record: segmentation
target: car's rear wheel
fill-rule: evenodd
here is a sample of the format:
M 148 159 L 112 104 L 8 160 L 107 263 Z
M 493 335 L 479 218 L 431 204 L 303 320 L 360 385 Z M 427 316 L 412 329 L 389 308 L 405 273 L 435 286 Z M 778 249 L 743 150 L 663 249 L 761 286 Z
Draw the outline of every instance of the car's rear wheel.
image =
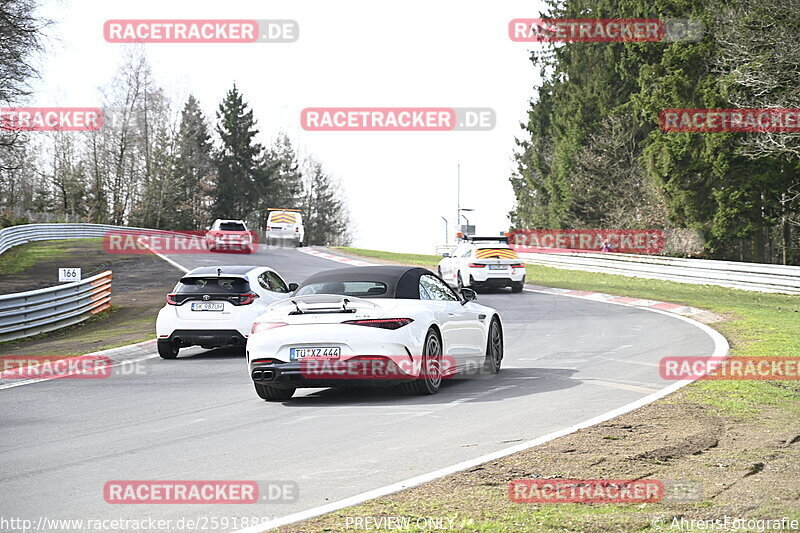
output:
M 457 275 L 457 287 L 459 291 L 463 288 L 464 288 L 463 282 L 460 271 Z
M 259 397 L 267 401 L 287 401 L 292 397 L 296 389 L 294 388 L 279 388 L 264 384 L 254 383 L 255 389 Z
M 498 319 L 494 318 L 490 326 L 488 334 L 486 354 L 484 365 L 484 371 L 491 374 L 498 373 L 500 369 L 504 351 L 502 329 Z
M 178 343 L 167 340 L 157 340 L 157 346 L 158 352 L 161 358 L 166 359 L 173 359 L 177 358 L 179 351 L 180 347 Z
M 439 391 L 442 381 L 442 345 L 441 340 L 437 332 L 433 329 L 429 329 L 426 335 L 422 357 L 422 361 L 421 376 L 412 382 L 405 385 L 406 391 L 412 394 L 423 395 L 430 395 L 435 394 Z
M 511 289 L 513 293 L 521 293 L 523 289 L 524 284 L 524 280 L 520 282 L 513 282 L 511 285 Z

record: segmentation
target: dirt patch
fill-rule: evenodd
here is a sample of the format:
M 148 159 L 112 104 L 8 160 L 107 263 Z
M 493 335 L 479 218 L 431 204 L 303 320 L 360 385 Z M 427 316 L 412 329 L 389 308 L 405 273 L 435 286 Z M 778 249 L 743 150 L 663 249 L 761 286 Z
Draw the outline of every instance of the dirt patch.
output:
M 280 528 L 280 532 L 356 531 L 352 517 L 372 516 L 450 517 L 454 519 L 452 529 L 467 531 L 667 531 L 674 518 L 709 519 L 722 517 L 779 519 L 784 516 L 797 518 L 800 513 L 800 437 L 795 415 L 775 409 L 763 411 L 757 418 L 744 422 L 687 401 L 681 392 L 663 401 L 642 408 L 613 420 L 539 446 L 409 490 L 297 525 Z M 659 479 L 665 483 L 668 497 L 680 500 L 660 503 L 607 505 L 568 504 L 545 505 L 512 503 L 508 497 L 508 482 L 526 478 L 601 479 Z M 695 491 L 690 495 L 669 487 L 688 487 Z
M 148 255 L 110 256 L 102 251 L 101 245 L 96 242 L 70 244 L 66 249 L 70 255 L 69 264 L 65 264 L 63 258 L 46 259 L 18 273 L 0 277 L 0 293 L 17 292 L 56 285 L 57 267 L 82 267 L 84 278 L 109 269 L 113 271 L 112 292 L 112 309 L 77 325 L 26 339 L 0 344 L 0 355 L 77 355 L 138 342 L 155 337 L 155 320 L 159 309 L 164 305 L 165 297 L 173 288 L 182 273 L 156 256 Z

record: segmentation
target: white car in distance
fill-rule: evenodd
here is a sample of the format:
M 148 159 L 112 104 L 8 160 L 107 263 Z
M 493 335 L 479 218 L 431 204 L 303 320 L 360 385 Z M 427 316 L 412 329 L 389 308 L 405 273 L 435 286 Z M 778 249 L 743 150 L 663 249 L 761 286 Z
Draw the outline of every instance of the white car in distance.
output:
M 460 289 L 466 287 L 477 289 L 489 288 L 510 287 L 512 291 L 518 293 L 522 291 L 525 280 L 525 265 L 514 250 L 510 248 L 505 237 L 467 237 L 451 252 L 442 254 L 443 258 L 438 265 L 438 273 L 447 283 Z
M 181 348 L 196 345 L 207 349 L 225 346 L 245 346 L 254 321 L 273 303 L 286 297 L 298 286 L 293 283 L 287 284 L 278 273 L 267 267 L 241 266 L 199 267 L 185 274 L 167 297 L 167 303 L 159 312 L 156 324 L 158 354 L 165 359 L 176 359 Z

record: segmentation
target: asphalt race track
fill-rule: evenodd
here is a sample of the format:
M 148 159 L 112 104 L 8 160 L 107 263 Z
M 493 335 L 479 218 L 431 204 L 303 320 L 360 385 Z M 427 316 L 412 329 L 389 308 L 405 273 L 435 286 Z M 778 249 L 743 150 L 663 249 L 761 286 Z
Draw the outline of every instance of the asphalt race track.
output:
M 504 367 L 499 375 L 481 379 L 450 379 L 437 396 L 413 398 L 391 390 L 361 390 L 299 389 L 290 403 L 266 403 L 256 396 L 241 352 L 192 348 L 175 360 L 147 359 L 106 379 L 53 380 L 0 390 L 0 490 L 3 515 L 32 519 L 86 519 L 119 518 L 276 517 L 318 506 L 483 455 L 570 426 L 642 398 L 673 383 L 660 380 L 657 363 L 663 356 L 710 356 L 715 343 L 704 331 L 678 318 L 629 307 L 530 292 L 479 294 L 479 302 L 498 308 L 504 321 L 506 345 Z M 165 479 L 295 481 L 300 489 L 296 501 L 245 505 L 110 505 L 103 500 L 103 486 L 109 480 L 161 480 Z M 256 255 L 175 255 L 170 258 L 189 268 L 219 264 L 271 265 L 289 281 L 300 281 L 310 273 L 344 265 L 288 249 L 262 247 Z M 164 275 L 178 279 L 181 272 L 164 262 Z

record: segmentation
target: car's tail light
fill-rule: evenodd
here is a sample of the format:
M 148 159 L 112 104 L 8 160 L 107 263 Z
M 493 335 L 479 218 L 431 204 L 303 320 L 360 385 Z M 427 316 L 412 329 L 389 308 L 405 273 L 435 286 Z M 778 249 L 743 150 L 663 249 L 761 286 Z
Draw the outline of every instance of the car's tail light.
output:
M 254 322 L 251 331 L 251 335 L 263 331 L 289 325 L 287 323 L 277 322 Z
M 238 296 L 239 300 L 238 305 L 247 305 L 253 303 L 254 299 L 259 298 L 259 295 L 254 293 L 245 293 Z
M 396 330 L 414 321 L 410 318 L 390 318 L 388 319 L 368 319 L 344 321 L 343 324 L 358 325 L 362 326 L 375 327 L 385 329 Z
M 468 266 L 474 268 L 482 268 L 487 266 L 486 264 L 476 263 L 469 263 Z
M 273 364 L 279 361 L 275 360 L 277 359 L 267 358 L 262 358 L 260 359 L 255 359 L 251 361 L 251 364 Z
M 295 232 L 298 233 L 299 233 L 299 227 L 296 227 Z
M 177 305 L 177 302 L 175 298 L 176 298 L 177 294 L 173 293 L 167 295 L 166 300 L 167 304 L 172 305 Z
M 523 263 L 520 263 L 516 264 L 512 264 L 511 267 L 514 268 L 524 268 L 525 266 L 525 264 Z

